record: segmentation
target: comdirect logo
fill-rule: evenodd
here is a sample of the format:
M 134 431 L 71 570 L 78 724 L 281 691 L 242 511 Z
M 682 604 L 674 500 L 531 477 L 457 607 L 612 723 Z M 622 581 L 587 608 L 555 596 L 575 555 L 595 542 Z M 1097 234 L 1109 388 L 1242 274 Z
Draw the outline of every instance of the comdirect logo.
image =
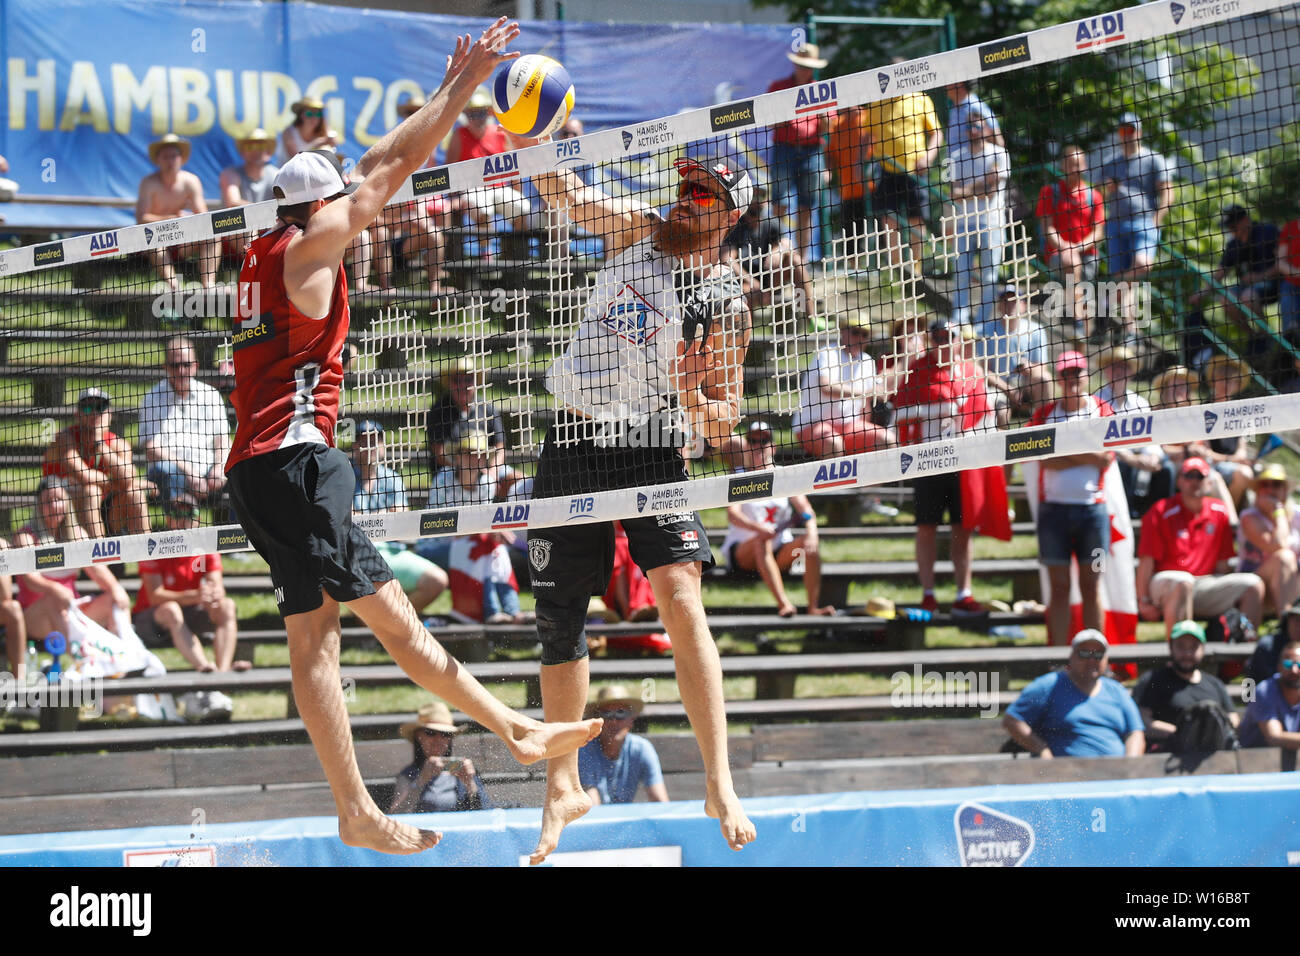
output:
M 243 208 L 233 210 L 227 210 L 211 213 L 211 226 L 213 234 L 220 234 L 238 231 L 246 229 L 245 212 Z
M 446 167 L 434 168 L 436 169 L 418 171 L 412 175 L 411 179 L 413 194 L 420 195 L 443 192 L 450 189 L 450 180 L 449 173 Z
M 426 535 L 453 532 L 458 530 L 458 511 L 445 511 L 443 512 L 430 512 L 422 513 L 420 519 L 420 535 Z
M 1218 420 L 1218 414 L 1208 410 L 1204 412 L 1204 422 L 1206 434 L 1210 434 Z
M 729 480 L 728 489 L 728 501 L 738 501 L 767 498 L 772 496 L 774 473 L 769 473 L 736 477 Z
M 1120 418 L 1113 417 L 1107 418 L 1107 427 L 1103 442 L 1103 447 L 1112 447 L 1150 443 L 1153 426 L 1153 416 L 1124 417 Z
M 35 567 L 39 570 L 60 568 L 64 566 L 64 547 L 51 547 L 53 548 L 38 549 L 35 553 Z
M 955 811 L 954 822 L 961 865 L 965 867 L 1011 867 L 1023 865 L 1034 847 L 1035 839 L 1033 828 L 1024 821 L 976 803 L 963 803 Z
M 978 47 L 981 71 L 986 71 L 1009 65 L 1031 61 L 1027 35 L 1022 35 Z
M 1036 457 L 1054 453 L 1055 447 L 1055 428 L 1024 432 L 1019 434 L 1006 436 L 1006 459 L 1011 460 Z
M 883 93 L 887 90 L 891 79 L 890 74 L 883 72 L 879 72 L 877 76 L 880 92 Z
M 902 473 L 906 475 L 914 460 L 913 456 L 905 452 L 900 454 L 900 468 Z
M 1176 2 L 1171 4 L 1170 9 L 1171 15 L 1173 20 L 1176 25 L 1179 24 L 1186 10 L 1185 5 Z
M 751 125 L 755 122 L 752 99 L 742 102 L 716 107 L 710 110 L 710 127 L 716 131 Z
M 858 476 L 857 459 L 842 459 L 819 466 L 813 485 L 814 489 L 820 489 L 837 487 L 856 484 Z
M 246 533 L 239 529 L 233 530 L 221 530 L 218 532 L 217 551 L 222 552 L 245 550 L 249 547 Z
M 37 267 L 61 263 L 64 261 L 64 251 L 62 242 L 56 242 L 35 247 L 33 255 L 33 264 Z

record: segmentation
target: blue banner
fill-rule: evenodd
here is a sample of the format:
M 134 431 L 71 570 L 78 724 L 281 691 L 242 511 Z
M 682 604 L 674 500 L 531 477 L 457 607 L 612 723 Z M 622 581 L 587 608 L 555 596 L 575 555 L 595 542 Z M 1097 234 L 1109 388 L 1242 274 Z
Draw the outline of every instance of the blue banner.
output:
M 700 802 L 600 806 L 567 828 L 553 864 L 631 864 L 703 866 L 959 866 L 1284 866 L 1300 847 L 1300 776 L 1280 773 L 761 798 L 743 801 L 759 838 L 739 853 L 729 850 Z M 538 834 L 540 809 L 412 815 L 407 821 L 444 832 L 443 842 L 429 853 L 393 858 L 341 844 L 333 817 L 0 837 L 0 866 L 255 865 L 517 866 L 533 848 Z
M 328 124 L 340 134 L 340 153 L 355 160 L 397 122 L 396 104 L 408 95 L 431 92 L 439 83 L 456 34 L 479 35 L 487 20 L 291 3 L 175 3 L 145 0 L 0 0 L 0 53 L 7 65 L 0 90 L 6 122 L 0 125 L 0 147 L 23 194 L 135 197 L 140 180 L 152 170 L 147 145 L 170 131 L 190 140 L 194 150 L 185 168 L 199 176 L 206 196 L 216 196 L 220 169 L 238 161 L 234 138 L 260 126 L 277 135 L 294 120 L 289 106 L 304 95 L 324 100 Z M 533 21 L 525 23 L 516 50 L 549 54 L 564 63 L 576 83 L 576 114 L 591 130 L 641 121 L 760 92 L 793 69 L 786 57 L 792 39 L 789 27 L 730 25 L 631 25 Z M 132 221 L 130 210 L 105 210 L 103 226 Z

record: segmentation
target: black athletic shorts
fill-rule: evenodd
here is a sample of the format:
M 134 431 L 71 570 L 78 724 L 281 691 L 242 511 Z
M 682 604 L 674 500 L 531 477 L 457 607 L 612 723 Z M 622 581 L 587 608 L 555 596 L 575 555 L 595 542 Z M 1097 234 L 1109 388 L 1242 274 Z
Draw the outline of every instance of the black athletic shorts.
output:
M 323 605 L 322 589 L 341 604 L 375 593 L 376 587 L 394 576 L 368 536 L 351 523 L 355 475 L 345 453 L 316 443 L 296 445 L 241 461 L 228 472 L 228 486 L 234 508 L 251 544 L 268 562 L 281 616 L 313 611 Z
M 883 171 L 878 178 L 873 195 L 873 206 L 878 216 L 889 212 L 904 214 L 910 219 L 921 219 L 923 212 L 923 202 L 920 188 L 915 178 L 907 174 Z
M 562 412 L 547 434 L 533 486 L 533 498 L 569 496 L 633 487 L 646 490 L 648 504 L 651 487 L 687 481 L 687 469 L 678 449 L 669 447 L 601 447 L 593 440 L 557 444 L 557 427 L 565 437 L 578 434 L 577 418 Z M 612 521 L 531 530 L 528 535 L 529 572 L 536 600 L 573 606 L 605 592 L 614 567 L 614 529 Z M 645 572 L 661 566 L 699 561 L 707 571 L 714 563 L 705 529 L 694 511 L 678 511 L 622 520 L 633 561 Z
M 962 521 L 962 503 L 959 473 L 944 473 L 913 478 L 915 513 L 915 524 L 920 525 L 960 525 Z M 948 517 L 945 521 L 945 511 Z

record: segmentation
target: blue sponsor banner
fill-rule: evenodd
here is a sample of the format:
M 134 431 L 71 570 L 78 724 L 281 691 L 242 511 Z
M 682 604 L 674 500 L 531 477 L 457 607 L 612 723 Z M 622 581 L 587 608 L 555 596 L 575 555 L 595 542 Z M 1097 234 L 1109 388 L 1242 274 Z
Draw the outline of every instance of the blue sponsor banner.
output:
M 219 170 L 238 161 L 234 138 L 260 126 L 278 135 L 293 119 L 290 105 L 305 94 L 322 98 L 344 156 L 356 159 L 397 122 L 396 105 L 409 94 L 432 91 L 441 82 L 445 57 L 458 34 L 478 35 L 488 20 L 291 3 L 174 3 L 147 0 L 0 0 L 0 51 L 8 63 L 2 91 L 6 121 L 0 125 L 0 146 L 23 193 L 135 198 L 140 180 L 152 170 L 147 145 L 169 131 L 191 140 L 194 150 L 185 168 L 198 175 L 208 197 L 216 196 Z M 772 81 L 789 74 L 790 27 L 719 25 L 626 25 L 536 21 L 525 23 L 516 50 L 549 54 L 563 62 L 576 82 L 577 114 L 590 130 L 638 122 L 765 91 Z M 103 227 L 131 220 L 130 210 L 104 210 Z
M 1300 848 L 1300 776 L 1280 773 L 871 793 L 851 793 L 747 799 L 743 804 L 757 828 L 758 840 L 738 854 L 728 849 L 699 801 L 601 806 L 567 828 L 560 846 L 562 855 L 667 848 L 686 866 L 972 865 L 1083 866 L 1283 866 Z M 445 833 L 442 843 L 432 851 L 410 857 L 391 857 L 344 846 L 337 838 L 336 819 L 323 817 L 209 825 L 196 833 L 193 825 L 0 837 L 0 866 L 121 866 L 129 858 L 139 865 L 263 865 L 516 866 L 534 847 L 541 817 L 539 808 L 410 816 L 403 819 Z

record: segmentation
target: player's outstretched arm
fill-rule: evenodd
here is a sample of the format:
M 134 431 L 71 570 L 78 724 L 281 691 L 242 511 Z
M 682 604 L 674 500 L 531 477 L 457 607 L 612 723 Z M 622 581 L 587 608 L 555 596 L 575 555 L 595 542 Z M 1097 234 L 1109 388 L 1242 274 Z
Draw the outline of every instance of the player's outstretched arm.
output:
M 575 226 L 600 236 L 606 244 L 606 259 L 612 258 L 624 249 L 645 237 L 658 220 L 654 210 L 646 204 L 630 197 L 614 198 L 586 184 L 570 169 L 533 177 L 532 182 L 548 208 L 563 209 Z M 521 149 L 547 142 L 549 138 L 526 138 L 504 131 L 510 149 Z
M 500 64 L 518 56 L 518 52 L 505 52 L 505 48 L 519 34 L 519 25 L 501 17 L 474 42 L 467 36 L 459 37 L 454 51 L 447 59 L 446 77 L 436 94 L 424 107 L 389 132 L 365 154 L 356 166 L 355 176 L 365 179 L 356 191 L 341 201 L 329 204 L 312 218 L 310 228 L 304 235 L 304 251 L 314 258 L 332 262 L 341 258 L 349 242 L 370 225 L 407 178 L 420 167 L 449 132 L 475 89 L 489 78 Z

